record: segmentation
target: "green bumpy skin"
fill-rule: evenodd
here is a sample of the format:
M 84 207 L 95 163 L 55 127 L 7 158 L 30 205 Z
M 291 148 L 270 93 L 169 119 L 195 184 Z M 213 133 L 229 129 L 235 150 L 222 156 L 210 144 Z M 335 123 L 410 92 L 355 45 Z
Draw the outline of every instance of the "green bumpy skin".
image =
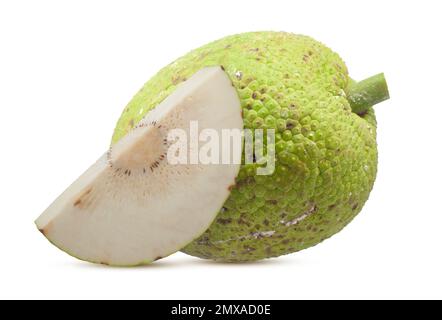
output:
M 350 80 L 345 64 L 338 55 L 322 44 L 309 37 L 281 32 L 255 32 L 230 36 L 206 45 L 191 52 L 167 66 L 146 83 L 127 106 L 118 123 L 113 138 L 113 144 L 135 126 L 146 114 L 172 92 L 177 85 L 205 66 L 223 65 L 239 95 L 243 111 L 244 125 L 248 129 L 267 128 L 276 129 L 276 170 L 271 176 L 259 176 L 255 174 L 258 164 L 242 165 L 235 187 L 211 227 L 199 238 L 181 251 L 201 258 L 232 262 L 257 260 L 292 253 L 315 245 L 337 233 L 359 213 L 367 199 L 374 183 L 377 169 L 376 120 L 372 107 L 361 116 L 352 112 L 345 91 Z

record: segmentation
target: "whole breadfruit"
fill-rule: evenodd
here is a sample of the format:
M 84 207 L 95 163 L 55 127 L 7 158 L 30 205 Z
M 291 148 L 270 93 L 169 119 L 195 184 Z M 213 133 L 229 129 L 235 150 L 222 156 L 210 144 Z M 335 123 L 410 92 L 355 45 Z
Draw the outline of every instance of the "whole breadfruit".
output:
M 275 129 L 276 167 L 272 175 L 256 175 L 257 163 L 242 165 L 236 184 L 224 206 L 211 226 L 201 237 L 183 249 L 184 253 L 203 258 L 224 261 L 249 261 L 278 256 L 301 250 L 315 245 L 337 233 L 359 213 L 368 198 L 376 176 L 377 166 L 376 119 L 371 105 L 387 98 L 388 93 L 384 79 L 379 76 L 360 86 L 349 78 L 346 66 L 339 56 L 328 48 L 310 37 L 280 32 L 254 32 L 230 36 L 203 46 L 180 58 L 164 68 L 144 85 L 127 106 L 118 122 L 113 138 L 113 144 L 127 133 L 152 109 L 173 92 L 177 85 L 205 66 L 221 65 L 230 77 L 240 97 L 243 113 L 244 127 L 250 129 Z

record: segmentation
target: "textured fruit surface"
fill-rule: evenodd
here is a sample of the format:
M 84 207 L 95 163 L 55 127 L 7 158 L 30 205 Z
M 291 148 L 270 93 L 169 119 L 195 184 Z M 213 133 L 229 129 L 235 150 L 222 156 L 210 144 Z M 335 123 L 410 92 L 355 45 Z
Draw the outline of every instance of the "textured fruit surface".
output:
M 180 58 L 163 69 L 143 86 L 127 106 L 118 122 L 113 139 L 113 144 L 134 127 L 146 113 L 157 105 L 175 89 L 177 85 L 205 66 L 222 65 L 230 77 L 241 99 L 245 129 L 270 128 L 276 129 L 276 169 L 273 175 L 259 176 L 255 174 L 258 164 L 242 165 L 236 184 L 224 206 L 211 226 L 201 237 L 182 250 L 186 253 L 203 258 L 225 261 L 248 261 L 283 255 L 313 246 L 341 230 L 359 213 L 367 199 L 374 183 L 377 168 L 376 123 L 374 113 L 371 107 L 363 116 L 353 113 L 346 97 L 345 91 L 350 81 L 345 64 L 338 55 L 320 43 L 309 37 L 279 32 L 257 32 L 230 36 L 201 47 Z

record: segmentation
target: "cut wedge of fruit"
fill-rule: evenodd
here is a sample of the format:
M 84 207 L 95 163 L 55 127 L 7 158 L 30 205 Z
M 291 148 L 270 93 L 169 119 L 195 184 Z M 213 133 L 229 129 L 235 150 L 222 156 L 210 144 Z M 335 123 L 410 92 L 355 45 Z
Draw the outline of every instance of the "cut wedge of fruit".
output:
M 243 123 L 239 98 L 228 77 L 221 67 L 203 68 L 188 80 L 180 84 L 172 94 L 156 107 L 126 136 L 121 139 L 62 194 L 36 221 L 37 227 L 53 244 L 69 254 L 82 260 L 110 265 L 127 266 L 146 264 L 176 252 L 199 236 L 209 227 L 229 195 L 240 167 L 238 159 L 228 164 L 208 164 L 170 163 L 168 151 L 175 142 L 170 137 L 171 129 L 179 129 L 188 135 L 193 131 L 191 123 L 197 123 L 198 132 L 207 129 L 215 130 L 221 138 L 223 130 L 242 130 Z M 231 143 L 229 152 L 241 157 L 241 145 Z M 190 145 L 187 156 L 196 151 Z

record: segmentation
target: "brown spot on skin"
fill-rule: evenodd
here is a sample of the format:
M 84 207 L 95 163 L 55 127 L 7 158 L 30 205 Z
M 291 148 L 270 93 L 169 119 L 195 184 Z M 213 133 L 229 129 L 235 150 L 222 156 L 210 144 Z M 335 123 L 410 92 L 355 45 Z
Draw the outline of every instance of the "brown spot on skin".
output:
M 223 65 L 220 66 L 223 71 L 225 71 L 225 69 Z
M 228 187 L 228 191 L 232 191 L 235 186 L 235 184 L 233 184 Z
M 155 258 L 154 261 L 156 261 L 161 259 L 164 257 L 159 256 Z
M 254 79 L 255 78 L 249 77 L 244 80 L 245 84 L 247 84 L 247 85 L 251 83 Z
M 185 78 L 183 78 L 179 75 L 176 75 L 172 77 L 172 84 L 175 85 L 179 84 L 180 82 L 185 81 Z
M 217 221 L 217 223 L 224 225 L 230 224 L 232 221 L 232 219 L 230 218 L 222 219 L 224 218 L 218 218 Z
M 238 220 L 238 224 L 243 225 L 250 226 L 250 223 L 242 217 L 241 216 Z
M 207 56 L 209 52 L 204 52 L 199 56 L 199 60 L 201 60 L 205 58 Z
M 77 199 L 74 204 L 75 207 L 79 206 L 81 203 L 81 199 Z
M 249 177 L 245 179 L 239 180 L 236 184 L 239 189 L 240 187 L 254 183 L 254 181 L 253 177 Z
M 294 124 L 292 123 L 287 123 L 286 126 L 286 128 L 290 130 L 294 128 Z
M 252 97 L 254 99 L 256 99 L 258 95 L 257 94 L 256 92 L 253 92 Z

